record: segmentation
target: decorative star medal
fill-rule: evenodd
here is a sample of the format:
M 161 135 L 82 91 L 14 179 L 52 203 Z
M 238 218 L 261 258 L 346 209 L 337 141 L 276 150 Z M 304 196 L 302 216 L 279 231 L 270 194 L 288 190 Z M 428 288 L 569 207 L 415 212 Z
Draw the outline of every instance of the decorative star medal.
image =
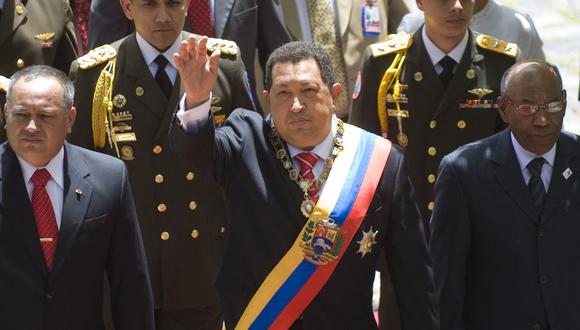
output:
M 289 154 L 277 131 L 272 123 L 269 135 L 271 144 L 275 150 L 276 156 L 281 162 L 283 167 L 288 171 L 289 178 L 296 183 L 304 193 L 304 200 L 301 204 L 301 210 L 304 216 L 309 218 L 313 211 L 315 203 L 311 198 L 308 192 L 311 187 L 322 187 L 323 183 L 327 179 L 335 159 L 343 149 L 343 143 L 342 136 L 344 132 L 343 121 L 339 119 L 337 121 L 337 130 L 333 142 L 333 147 L 325 161 L 325 167 L 319 180 L 309 180 L 301 176 L 298 170 L 294 168 L 293 164 L 289 157 Z
M 356 252 L 362 254 L 361 258 L 364 258 L 365 255 L 372 252 L 372 246 L 376 243 L 375 238 L 378 232 L 379 231 L 373 231 L 371 226 L 369 230 L 366 232 L 363 230 L 362 236 L 361 240 L 357 241 L 358 244 L 359 242 L 359 248 Z

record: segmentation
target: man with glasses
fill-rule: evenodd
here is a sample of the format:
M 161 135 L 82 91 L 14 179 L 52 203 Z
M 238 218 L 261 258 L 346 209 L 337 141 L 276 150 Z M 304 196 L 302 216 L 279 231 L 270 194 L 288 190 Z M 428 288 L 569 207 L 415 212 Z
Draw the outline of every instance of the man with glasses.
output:
M 443 159 L 435 187 L 436 202 L 431 223 L 432 234 L 430 247 L 433 260 L 435 281 L 440 301 L 441 329 L 576 329 L 580 323 L 580 262 L 580 141 L 580 137 L 561 131 L 566 105 L 566 94 L 557 68 L 543 61 L 533 60 L 519 63 L 507 70 L 501 82 L 501 95 L 498 99 L 499 114 L 509 127 L 500 133 L 460 148 Z

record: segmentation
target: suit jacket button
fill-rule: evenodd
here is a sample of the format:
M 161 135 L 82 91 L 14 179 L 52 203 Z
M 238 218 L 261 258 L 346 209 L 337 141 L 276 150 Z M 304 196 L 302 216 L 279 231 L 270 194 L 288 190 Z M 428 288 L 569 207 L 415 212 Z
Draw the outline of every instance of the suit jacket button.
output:
M 188 172 L 186 175 L 186 180 L 188 181 L 192 181 L 194 178 L 194 173 L 192 172 Z
M 437 127 L 437 121 L 435 120 L 431 120 L 429 126 L 432 130 L 433 129 Z
M 154 181 L 159 184 L 160 182 L 161 184 L 164 180 L 164 179 L 163 175 L 159 174 L 158 174 L 154 177 Z
M 16 63 L 16 66 L 19 68 L 23 68 L 24 66 L 24 61 L 22 59 L 18 59 Z
M 159 205 L 158 203 L 157 210 L 162 213 L 166 211 L 167 209 L 167 208 L 166 204 L 162 203 L 160 203 Z
M 50 300 L 54 298 L 54 292 L 48 292 L 45 294 L 45 298 L 48 300 Z
M 432 201 L 428 203 L 427 207 L 429 211 L 432 211 L 434 207 L 434 202 Z
M 170 235 L 168 232 L 162 232 L 161 235 L 161 239 L 165 241 L 169 239 Z
M 540 280 L 540 284 L 544 285 L 548 284 L 549 280 L 548 282 L 548 276 L 546 275 L 541 275 L 539 279 Z
M 153 152 L 156 154 L 158 154 L 162 152 L 162 147 L 160 145 L 156 145 L 155 147 L 154 145 Z
M 532 325 L 532 330 L 542 330 L 544 329 L 542 325 L 540 324 L 536 324 L 538 323 Z
M 195 239 L 196 238 L 199 236 L 199 231 L 194 229 L 191 233 L 191 237 Z
M 437 153 L 437 149 L 434 147 L 429 147 L 428 150 L 428 154 L 431 156 L 435 156 Z

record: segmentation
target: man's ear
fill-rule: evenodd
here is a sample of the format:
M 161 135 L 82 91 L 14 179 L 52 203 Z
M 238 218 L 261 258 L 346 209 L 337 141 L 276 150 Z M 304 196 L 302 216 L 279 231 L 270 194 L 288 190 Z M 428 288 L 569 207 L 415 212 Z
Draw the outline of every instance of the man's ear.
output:
M 339 83 L 335 83 L 331 88 L 330 92 L 331 92 L 332 97 L 335 104 L 338 99 L 339 96 L 342 91 L 342 85 Z
M 132 5 L 131 0 L 119 0 L 120 2 L 121 7 L 125 15 L 129 20 L 133 20 L 133 17 L 131 9 Z
M 419 10 L 424 11 L 423 1 L 421 0 L 416 0 L 416 5 Z
M 508 104 L 505 98 L 501 96 L 498 96 L 496 104 L 497 102 L 498 111 L 504 123 L 509 124 L 509 118 L 506 112 L 507 110 Z
M 265 89 L 262 91 L 262 95 L 267 105 L 270 105 L 269 91 Z

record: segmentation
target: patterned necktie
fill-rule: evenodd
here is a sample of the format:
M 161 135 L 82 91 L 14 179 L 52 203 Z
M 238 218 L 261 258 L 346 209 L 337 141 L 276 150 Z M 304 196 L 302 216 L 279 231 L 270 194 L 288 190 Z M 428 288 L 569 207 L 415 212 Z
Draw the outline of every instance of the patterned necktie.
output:
M 545 159 L 541 157 L 538 157 L 529 162 L 526 167 L 530 173 L 531 177 L 528 185 L 528 189 L 530 193 L 533 203 L 538 213 L 541 214 L 543 209 L 546 195 L 546 192 L 541 176 L 542 167 L 545 162 Z
M 213 21 L 208 0 L 191 0 L 188 10 L 188 15 L 193 34 L 194 33 L 211 37 L 213 36 Z
M 46 183 L 50 180 L 51 176 L 49 172 L 45 169 L 36 170 L 31 179 L 34 185 L 31 201 L 34 216 L 36 221 L 37 229 L 45 258 L 45 260 L 48 270 L 51 271 L 58 238 L 58 229 L 54 212 L 51 201 L 45 187 Z
M 168 100 L 170 97 L 172 92 L 173 86 L 166 72 L 165 68 L 168 63 L 167 59 L 161 54 L 159 54 L 154 61 L 158 66 L 157 73 L 156 71 L 155 79 L 158 84 Z
M 454 68 L 457 63 L 454 59 L 446 55 L 446 56 L 441 59 L 438 63 L 443 69 L 443 70 L 439 75 L 439 77 L 444 87 L 445 89 L 452 78 L 454 74 L 453 71 Z
M 349 110 L 347 107 L 349 103 L 349 97 L 347 89 L 346 66 L 344 61 L 343 52 L 339 35 L 336 31 L 334 12 L 331 0 L 306 0 L 308 11 L 313 43 L 322 47 L 329 56 L 334 70 L 335 77 L 335 81 L 343 85 L 344 89 L 340 94 L 335 104 L 338 115 L 346 115 Z
M 309 181 L 312 182 L 308 190 L 308 194 L 313 201 L 316 202 L 318 201 L 319 195 L 318 183 L 316 179 L 312 170 L 317 161 L 317 157 L 315 154 L 308 152 L 303 152 L 294 156 L 295 160 L 299 163 L 300 167 L 300 171 L 299 172 L 300 176 Z

